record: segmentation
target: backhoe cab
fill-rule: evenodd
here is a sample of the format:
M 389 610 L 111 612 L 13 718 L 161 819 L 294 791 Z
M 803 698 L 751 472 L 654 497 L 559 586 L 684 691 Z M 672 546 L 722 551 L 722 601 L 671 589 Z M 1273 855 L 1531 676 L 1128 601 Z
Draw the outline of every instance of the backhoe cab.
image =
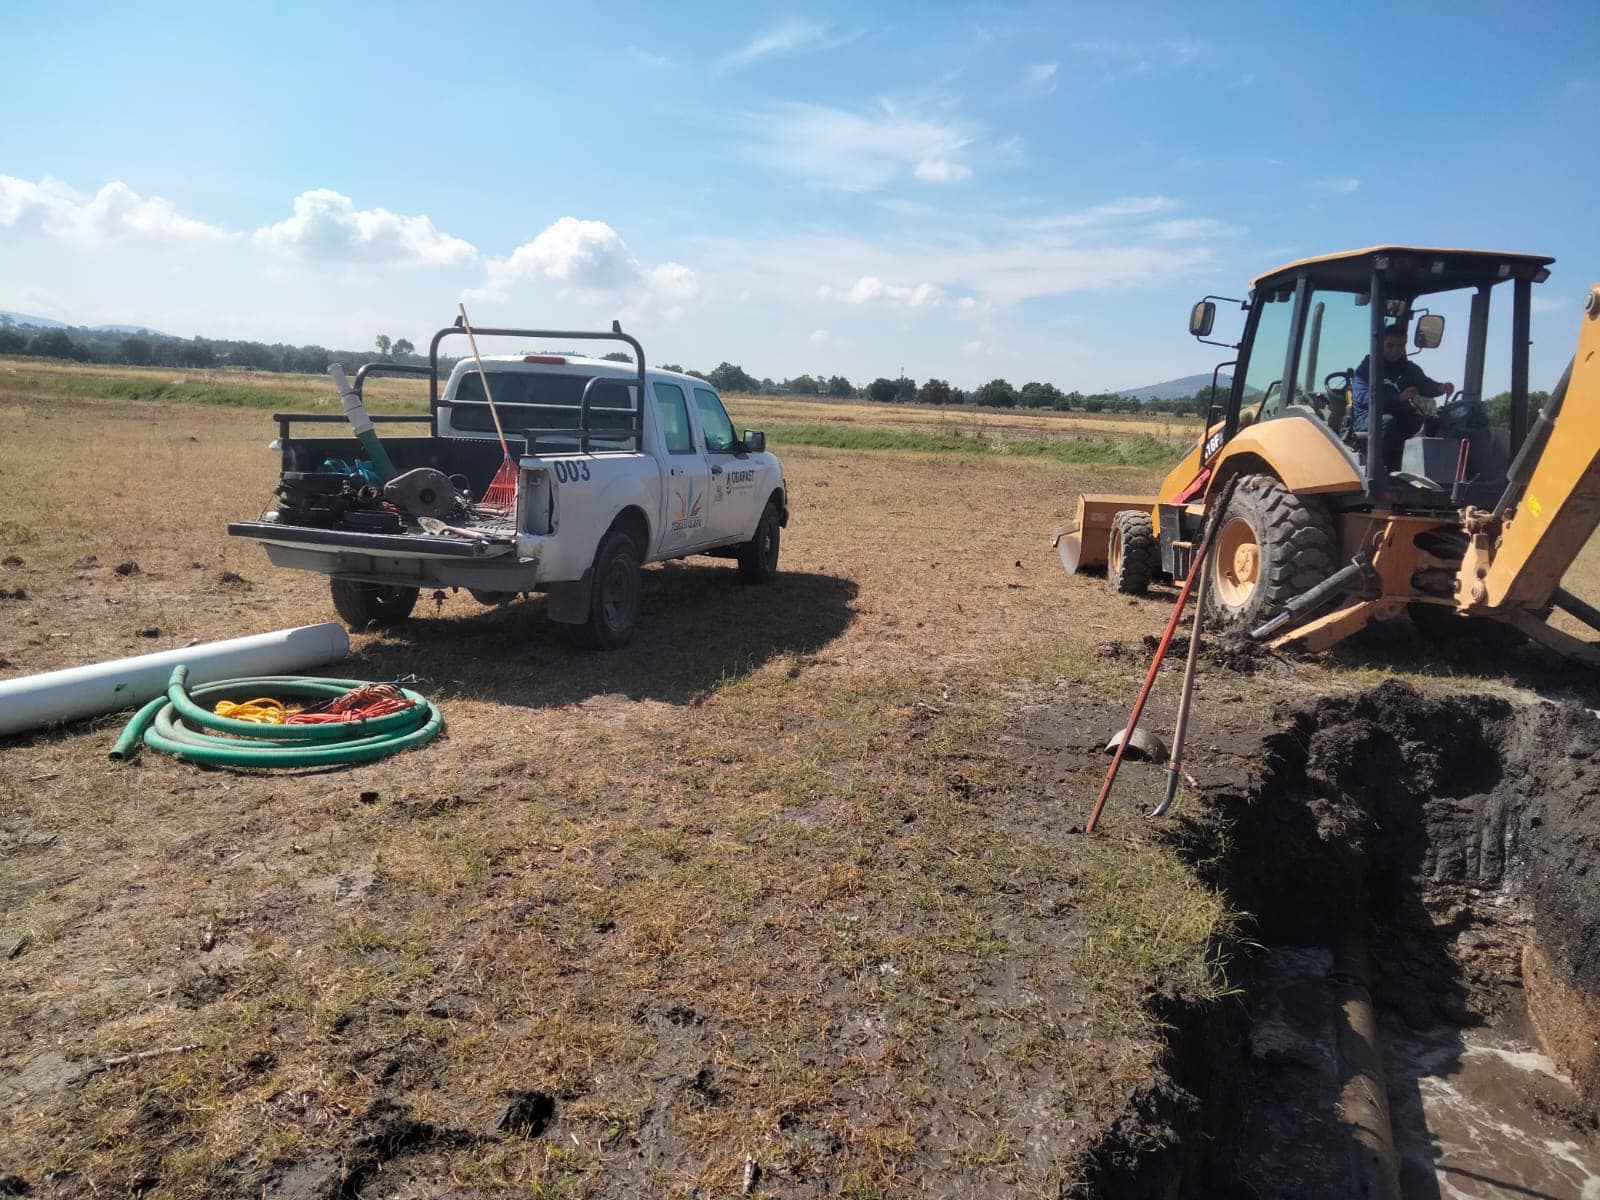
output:
M 1190 312 L 1190 332 L 1202 341 L 1236 350 L 1231 386 L 1194 447 L 1165 478 L 1156 497 L 1084 495 L 1075 524 L 1058 531 L 1053 541 L 1069 573 L 1102 568 L 1114 591 L 1139 595 L 1158 579 L 1184 580 L 1192 568 L 1206 512 L 1221 505 L 1215 541 L 1199 581 L 1209 616 L 1276 644 L 1329 647 L 1370 622 L 1407 612 L 1429 632 L 1466 632 L 1492 619 L 1586 662 L 1600 666 L 1600 648 L 1554 629 L 1545 621 L 1554 605 L 1600 630 L 1600 613 L 1560 588 L 1562 576 L 1600 522 L 1600 285 L 1589 292 L 1573 364 L 1535 421 L 1530 420 L 1528 353 L 1532 287 L 1547 280 L 1552 258 L 1493 252 L 1385 246 L 1299 261 L 1257 277 L 1243 302 L 1209 295 Z M 1435 405 L 1385 384 L 1384 337 L 1405 330 L 1424 374 L 1459 387 Z M 1501 355 L 1509 367 L 1509 398 L 1491 406 L 1482 392 L 1486 361 Z M 1245 313 L 1238 344 L 1213 340 L 1221 302 Z M 1446 330 L 1465 324 L 1464 347 L 1449 354 Z M 1368 406 L 1364 420 L 1353 413 L 1358 373 Z

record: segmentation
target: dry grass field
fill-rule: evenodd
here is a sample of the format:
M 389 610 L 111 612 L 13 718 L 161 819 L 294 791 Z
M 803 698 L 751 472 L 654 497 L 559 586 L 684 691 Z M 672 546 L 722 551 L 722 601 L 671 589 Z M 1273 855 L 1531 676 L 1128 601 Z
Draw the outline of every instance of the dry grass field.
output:
M 789 476 L 793 512 L 776 581 L 748 589 L 717 559 L 649 568 L 639 637 L 614 655 L 572 651 L 530 600 L 491 610 L 452 594 L 389 633 L 353 635 L 353 657 L 329 673 L 382 680 L 411 674 L 444 711 L 446 736 L 427 747 L 367 767 L 291 773 L 204 770 L 152 755 L 107 761 L 121 715 L 9 740 L 0 752 L 0 1171 L 43 1196 L 738 1196 L 753 1160 L 761 1196 L 1061 1195 L 1149 1073 L 1163 1043 L 1151 996 L 1212 994 L 1229 915 L 1137 813 L 1160 786 L 1153 767 L 1130 765 L 1102 838 L 1079 833 L 1104 764 L 1096 746 L 1123 718 L 1170 600 L 1113 598 L 1098 579 L 1065 577 L 1048 542 L 1082 490 L 1147 490 L 1159 466 L 1070 465 L 1044 456 L 832 449 L 773 441 Z M 223 527 L 264 508 L 277 474 L 265 408 L 301 408 L 328 389 L 314 380 L 188 372 L 98 372 L 0 360 L 0 675 L 11 676 L 332 618 L 321 577 L 277 570 Z M 1328 657 L 1248 677 L 1204 672 L 1196 770 L 1231 769 L 1228 730 L 1263 727 L 1285 701 L 1391 673 L 1446 687 L 1473 665 L 1437 662 L 1410 634 L 1377 634 Z M 829 420 L 745 398 L 731 405 L 746 426 Z M 910 413 L 818 404 L 841 423 L 919 419 Z M 384 405 L 415 406 L 415 384 L 382 384 Z M 115 1057 L 192 1044 L 192 1050 L 107 1067 Z M 1152 711 L 1168 724 L 1175 687 L 1165 684 Z M 188 391 L 149 396 L 164 375 Z

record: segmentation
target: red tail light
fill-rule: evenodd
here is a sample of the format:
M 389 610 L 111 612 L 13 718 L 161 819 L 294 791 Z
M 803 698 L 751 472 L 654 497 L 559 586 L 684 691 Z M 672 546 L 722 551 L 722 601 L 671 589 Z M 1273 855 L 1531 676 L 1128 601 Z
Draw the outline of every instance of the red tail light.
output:
M 565 357 L 552 355 L 536 355 L 524 355 L 524 362 L 528 363 L 558 365 L 565 365 L 567 361 Z

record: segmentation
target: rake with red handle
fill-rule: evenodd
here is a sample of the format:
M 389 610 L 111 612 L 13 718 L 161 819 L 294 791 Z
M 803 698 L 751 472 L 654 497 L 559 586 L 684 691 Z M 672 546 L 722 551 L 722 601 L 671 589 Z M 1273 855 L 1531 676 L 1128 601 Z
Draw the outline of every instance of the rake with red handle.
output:
M 460 303 L 459 308 L 462 325 L 467 333 L 479 375 L 503 453 L 503 460 L 491 481 L 480 503 L 485 507 L 508 511 L 514 507 L 516 498 L 517 466 L 510 453 L 485 370 L 464 305 Z

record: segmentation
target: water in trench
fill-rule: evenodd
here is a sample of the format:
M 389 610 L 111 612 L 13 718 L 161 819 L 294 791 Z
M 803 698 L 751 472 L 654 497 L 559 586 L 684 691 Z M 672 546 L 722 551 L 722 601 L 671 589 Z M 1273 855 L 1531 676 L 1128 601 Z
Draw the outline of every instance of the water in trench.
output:
M 1400 1190 L 1406 1200 L 1475 1200 L 1505 1197 L 1593 1200 L 1600 1196 L 1600 1150 L 1582 1116 L 1580 1094 L 1536 1044 L 1536 1035 L 1512 1006 L 1491 1026 L 1468 1028 L 1439 1020 L 1418 1030 L 1396 1012 L 1383 1012 L 1379 1024 L 1388 1106 L 1397 1155 Z M 1339 1050 L 1339 1027 L 1343 1017 L 1335 1000 L 1335 957 L 1328 947 L 1277 946 L 1264 951 L 1251 974 L 1250 1061 L 1243 1080 L 1246 1099 L 1238 1160 L 1240 1179 L 1260 1198 L 1361 1196 L 1367 1178 L 1337 1106 L 1347 1072 Z
M 1353 990 L 1373 1003 L 1401 1194 L 1408 1200 L 1463 1200 L 1492 1197 L 1600 1200 L 1600 1060 L 1600 899 L 1587 878 L 1600 842 L 1600 725 L 1580 710 L 1475 697 L 1426 697 L 1392 681 L 1365 695 L 1321 701 L 1264 743 L 1260 774 L 1245 787 L 1217 795 L 1185 831 L 1201 864 L 1251 921 L 1235 970 L 1248 1007 L 1235 1080 L 1242 1101 L 1236 1139 L 1203 1179 L 1191 1173 L 1176 1194 L 1206 1196 L 1225 1178 L 1261 1200 L 1387 1195 L 1347 1105 L 1362 1077 L 1353 1065 L 1347 1001 Z M 1563 1003 L 1543 1004 L 1543 1030 L 1530 1017 L 1542 1004 L 1524 988 L 1523 952 L 1531 943 L 1555 965 Z M 1355 971 L 1332 947 L 1369 946 Z

